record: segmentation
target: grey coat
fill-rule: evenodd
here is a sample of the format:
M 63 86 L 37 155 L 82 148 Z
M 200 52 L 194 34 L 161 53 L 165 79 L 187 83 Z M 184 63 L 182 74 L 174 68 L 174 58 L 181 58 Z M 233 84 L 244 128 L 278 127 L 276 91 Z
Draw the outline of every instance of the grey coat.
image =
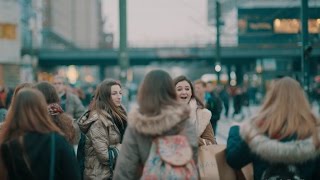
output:
M 195 128 L 191 124 L 189 120 L 189 107 L 180 105 L 176 107 L 168 107 L 165 109 L 163 109 L 159 115 L 150 117 L 139 113 L 138 109 L 133 109 L 133 111 L 129 113 L 128 125 L 129 125 L 124 136 L 123 143 L 121 149 L 119 158 L 117 162 L 114 177 L 114 179 L 119 180 L 123 180 L 138 179 L 141 177 L 143 168 L 146 161 L 148 157 L 152 142 L 154 136 L 158 136 L 179 134 L 183 128 L 183 133 L 181 133 L 186 135 L 193 150 L 194 154 L 194 159 L 197 163 L 197 149 L 198 145 L 196 132 Z

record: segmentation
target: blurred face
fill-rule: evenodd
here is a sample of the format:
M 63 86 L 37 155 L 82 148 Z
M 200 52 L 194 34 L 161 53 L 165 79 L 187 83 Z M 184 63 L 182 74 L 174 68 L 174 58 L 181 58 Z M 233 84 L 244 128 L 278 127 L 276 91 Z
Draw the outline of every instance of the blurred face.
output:
M 188 104 L 191 98 L 192 92 L 191 93 L 191 88 L 190 84 L 186 81 L 182 81 L 178 83 L 177 83 L 175 88 L 176 88 L 177 97 L 179 102 L 186 104 Z
M 198 83 L 194 85 L 195 90 L 195 94 L 198 98 L 202 99 L 204 96 L 206 90 L 205 87 L 200 83 Z
M 116 106 L 120 106 L 121 105 L 122 95 L 122 91 L 119 85 L 115 85 L 111 86 L 111 98 L 113 102 Z
M 55 78 L 53 84 L 55 88 L 58 93 L 63 93 L 65 90 L 65 88 L 63 80 L 59 78 Z

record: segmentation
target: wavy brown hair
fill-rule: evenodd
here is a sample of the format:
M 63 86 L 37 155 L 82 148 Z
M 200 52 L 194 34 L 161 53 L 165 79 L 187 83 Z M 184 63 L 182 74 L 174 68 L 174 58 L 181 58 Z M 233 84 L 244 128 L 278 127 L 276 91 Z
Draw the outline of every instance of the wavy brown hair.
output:
M 56 132 L 62 135 L 63 134 L 59 128 L 52 122 L 48 114 L 47 110 L 47 106 L 43 94 L 37 90 L 27 88 L 19 91 L 16 95 L 15 99 L 12 103 L 7 115 L 6 119 L 1 130 L 0 139 L 0 145 L 8 141 L 16 139 L 19 137 L 24 135 L 28 132 L 48 133 L 52 132 Z M 3 178 L 7 174 L 5 166 L 3 163 L 1 152 L 0 153 L 0 179 Z M 23 144 L 20 145 L 23 146 Z
M 150 115 L 151 116 L 160 114 L 162 109 L 167 106 L 179 105 L 176 99 L 176 97 L 177 97 L 174 85 L 172 79 L 168 73 L 162 70 L 153 70 L 146 75 L 139 89 L 138 96 L 138 102 L 140 110 L 142 114 Z
M 60 113 L 62 114 L 54 115 L 50 115 L 50 116 L 53 121 L 61 130 L 65 135 L 65 137 L 70 144 L 76 144 L 76 133 L 75 129 L 73 125 L 73 121 L 71 117 L 70 117 L 65 113 Z M 38 89 L 44 96 L 48 105 L 54 103 L 55 103 L 59 104 L 60 100 L 58 96 L 57 92 L 54 86 L 48 82 L 40 82 L 36 84 L 35 84 L 34 88 Z
M 94 97 L 91 106 L 91 111 L 95 110 L 98 114 L 103 114 L 102 110 L 103 111 L 107 111 L 109 113 L 118 120 L 125 121 L 127 120 L 127 115 L 125 110 L 123 106 L 117 107 L 113 102 L 111 98 L 111 87 L 115 85 L 119 85 L 121 89 L 121 84 L 117 81 L 110 79 L 106 79 L 98 85 L 97 89 L 96 89 Z
M 295 80 L 289 77 L 285 77 L 278 80 L 276 80 L 267 94 L 264 102 L 260 111 L 257 116 L 253 118 L 255 125 L 259 128 L 261 133 L 267 134 L 271 138 L 281 139 L 295 135 L 299 139 L 304 139 L 308 137 L 313 136 L 315 145 L 319 147 L 319 142 L 318 133 L 319 123 L 312 111 L 308 101 L 302 88 L 299 83 Z

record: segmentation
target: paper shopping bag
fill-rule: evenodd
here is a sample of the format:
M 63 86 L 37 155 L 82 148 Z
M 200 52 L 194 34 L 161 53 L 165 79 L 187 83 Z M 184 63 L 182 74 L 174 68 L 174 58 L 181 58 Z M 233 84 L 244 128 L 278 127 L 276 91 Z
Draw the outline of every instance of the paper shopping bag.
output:
M 220 152 L 216 152 L 216 159 L 218 167 L 219 174 L 220 180 L 253 180 L 253 170 L 252 165 L 251 163 L 240 170 L 236 170 L 229 166 L 226 160 L 226 155 L 225 150 L 226 146 L 225 145 L 221 145 L 219 146 L 224 146 L 224 148 L 220 148 Z
M 198 150 L 198 165 L 200 177 L 200 179 L 206 179 L 215 180 L 219 180 L 219 174 L 218 167 L 215 155 L 216 153 L 222 151 L 225 147 L 225 145 L 219 145 L 213 144 L 215 145 L 208 145 L 200 146 Z

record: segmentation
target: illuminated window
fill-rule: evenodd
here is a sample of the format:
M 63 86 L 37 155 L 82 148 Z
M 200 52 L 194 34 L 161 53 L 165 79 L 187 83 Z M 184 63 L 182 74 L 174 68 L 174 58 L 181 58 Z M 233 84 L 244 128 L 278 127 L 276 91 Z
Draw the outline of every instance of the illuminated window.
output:
M 308 25 L 309 33 L 315 34 L 320 33 L 320 19 L 311 19 L 308 21 Z
M 0 39 L 8 39 L 12 40 L 16 39 L 16 25 L 14 24 L 0 24 Z
M 274 32 L 276 33 L 291 34 L 295 34 L 299 32 L 299 27 L 300 27 L 298 19 L 275 19 L 273 23 L 274 27 Z
M 296 19 L 275 19 L 273 23 L 274 25 L 274 31 L 275 33 L 290 34 L 295 34 L 299 33 L 300 27 L 300 20 Z M 308 22 L 308 27 L 309 33 L 315 34 L 320 33 L 320 19 L 309 19 Z

